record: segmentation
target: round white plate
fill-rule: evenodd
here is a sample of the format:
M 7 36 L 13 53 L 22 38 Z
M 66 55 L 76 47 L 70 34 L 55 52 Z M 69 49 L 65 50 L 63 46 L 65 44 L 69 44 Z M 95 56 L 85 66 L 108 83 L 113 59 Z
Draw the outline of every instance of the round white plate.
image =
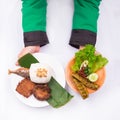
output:
M 54 71 L 53 76 L 59 83 L 59 85 L 60 83 L 62 87 L 65 87 L 65 75 L 64 70 L 62 66 L 55 57 L 52 56 L 47 54 L 41 53 L 36 53 L 32 55 L 40 62 L 43 62 L 49 65 L 50 65 L 53 70 Z M 17 75 L 13 74 L 10 75 L 11 79 L 11 85 L 12 89 L 14 92 L 16 96 L 19 100 L 25 104 L 30 106 L 33 107 L 44 107 L 49 105 L 47 101 L 41 101 L 37 100 L 32 94 L 29 98 L 26 98 L 18 93 L 16 90 L 16 88 L 18 84 L 22 79 L 23 81 L 23 78 Z M 14 69 L 16 69 L 19 67 L 14 66 Z

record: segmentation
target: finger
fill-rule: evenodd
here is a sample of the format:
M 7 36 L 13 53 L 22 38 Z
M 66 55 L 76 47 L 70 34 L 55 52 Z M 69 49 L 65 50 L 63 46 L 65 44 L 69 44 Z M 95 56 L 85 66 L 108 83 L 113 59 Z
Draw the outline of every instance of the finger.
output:
M 15 64 L 17 66 L 19 66 L 18 60 Z
M 32 51 L 26 48 L 24 48 L 18 55 L 18 59 L 22 57 L 23 56 L 28 53 L 32 53 Z

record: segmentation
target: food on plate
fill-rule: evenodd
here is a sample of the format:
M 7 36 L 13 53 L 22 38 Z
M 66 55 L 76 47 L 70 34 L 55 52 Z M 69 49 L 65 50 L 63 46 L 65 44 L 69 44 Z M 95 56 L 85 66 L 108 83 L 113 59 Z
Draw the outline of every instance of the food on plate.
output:
M 34 87 L 33 94 L 35 97 L 36 98 L 39 100 L 44 101 L 42 100 L 46 100 L 51 96 L 50 91 L 51 91 L 48 85 L 49 84 L 39 84 Z
M 53 70 L 52 69 L 48 64 L 44 63 L 33 63 L 32 65 L 31 63 L 30 69 L 22 67 L 19 68 L 15 70 L 8 70 L 8 74 L 12 74 L 10 73 L 16 74 L 27 79 L 29 79 L 33 82 L 38 83 L 45 83 L 49 82 L 51 77 L 53 73 Z
M 16 88 L 16 91 L 20 94 L 27 98 L 32 95 L 34 87 L 35 87 L 35 83 L 34 83 L 31 81 L 27 79 L 23 79 L 23 80 L 19 82 Z
M 53 71 L 52 70 L 52 69 L 48 64 L 44 63 L 32 63 L 29 69 L 27 68 L 21 67 L 15 70 L 8 70 L 9 74 L 13 73 L 25 78 L 25 79 L 18 83 L 16 90 L 16 91 L 22 95 L 27 98 L 31 95 L 33 94 L 38 100 L 47 100 L 50 96 L 50 89 L 48 85 L 44 83 L 48 83 L 50 80 L 52 76 Z
M 85 71 L 88 71 L 88 75 L 89 74 L 93 73 L 104 67 L 108 62 L 107 58 L 104 57 L 100 54 L 96 53 L 95 47 L 92 45 L 86 45 L 84 49 L 80 50 L 79 51 L 75 53 L 75 62 L 73 66 L 70 67 L 72 67 L 72 71 L 77 72 L 80 70 L 81 66 L 81 64 L 85 63 L 85 61 L 89 61 L 88 62 L 84 69 L 85 69 L 84 72 L 85 74 Z
M 37 84 L 28 79 L 24 79 L 20 81 L 17 86 L 16 89 L 17 92 L 27 98 L 31 96 L 33 94 L 35 98 L 37 98 L 39 100 L 44 101 L 42 100 L 47 100 L 50 96 L 50 89 L 48 85 L 49 84 Z
M 64 87 L 60 84 L 59 83 L 54 76 L 56 77 L 52 70 L 53 67 L 54 69 L 54 66 L 51 67 L 44 63 L 43 67 L 39 69 L 38 68 L 37 76 L 42 77 L 43 77 L 47 76 L 47 79 L 44 80 L 45 83 L 36 83 L 36 76 L 33 78 L 35 78 L 35 82 L 31 81 L 30 74 L 30 66 L 33 64 L 39 63 L 39 64 L 43 64 L 41 60 L 40 62 L 31 54 L 29 53 L 25 55 L 18 60 L 20 67 L 23 67 L 19 70 L 22 70 L 24 66 L 24 68 L 29 68 L 25 70 L 28 70 L 27 76 L 30 78 L 26 80 L 26 71 L 24 71 L 24 75 L 22 74 L 21 76 L 21 71 L 16 70 L 15 71 L 15 72 L 11 72 L 14 70 L 9 70 L 9 74 L 12 73 L 16 74 L 16 72 L 16 71 L 18 72 L 17 74 L 18 75 L 24 78 L 16 85 L 16 91 L 23 96 L 23 100 L 27 98 L 29 102 L 29 96 L 32 95 L 34 96 L 34 98 L 40 101 L 46 100 L 45 101 L 50 105 L 55 108 L 57 108 L 61 107 L 70 101 L 73 97 Z M 48 77 L 47 75 L 48 71 L 50 72 L 49 76 Z M 30 84 L 31 85 L 34 85 L 30 87 L 32 89 L 29 89 Z M 41 54 L 36 54 L 40 57 Z M 47 64 L 48 63 L 49 65 L 49 58 Z M 49 77 L 50 79 L 50 80 L 48 79 Z M 31 103 L 31 98 L 30 101 Z M 46 57 L 48 58 L 50 57 Z M 54 72 L 56 72 L 55 70 Z M 45 67 L 46 66 L 48 67 Z M 34 70 L 33 71 L 34 73 Z M 23 88 L 25 89 L 22 89 Z
M 88 94 L 92 93 L 99 89 L 102 85 L 104 83 L 105 75 L 105 66 L 108 62 L 107 58 L 103 57 L 102 55 L 97 53 L 94 46 L 88 44 L 82 49 L 75 53 L 75 55 L 73 59 L 69 62 L 67 67 L 66 70 L 66 78 L 67 82 L 70 87 L 81 95 L 83 99 L 87 98 L 89 96 Z M 83 94 L 81 93 L 85 93 L 85 95 Z
M 93 90 L 97 90 L 99 87 L 99 85 L 90 81 L 86 78 L 82 77 L 78 74 L 77 73 L 73 73 L 72 76 L 74 78 L 81 82 L 82 84 L 88 88 L 92 89 Z
M 86 87 L 82 84 L 83 83 L 77 80 L 78 79 L 73 78 L 73 83 L 76 87 L 77 90 L 84 100 L 85 99 L 89 96 L 89 94 Z
M 27 68 L 21 67 L 15 70 L 8 70 L 8 74 L 12 74 L 10 73 L 16 74 L 27 79 L 30 79 L 29 73 L 29 69 Z
M 49 82 L 51 77 L 52 77 L 52 72 L 53 74 L 52 70 L 53 71 L 52 69 L 48 64 L 44 63 L 33 63 L 32 65 L 31 63 L 30 70 L 30 77 L 31 81 L 35 82 L 36 83 L 48 83 Z
M 31 63 L 30 69 L 22 67 L 19 68 L 15 70 L 9 70 L 9 74 L 13 73 L 25 78 L 26 79 L 21 80 L 18 84 L 16 90 L 17 92 L 27 98 L 31 95 L 33 94 L 38 100 L 47 100 L 50 96 L 50 89 L 48 85 L 44 83 L 48 83 L 50 81 L 52 74 L 52 70 L 50 66 L 44 63 L 33 63 L 32 65 Z

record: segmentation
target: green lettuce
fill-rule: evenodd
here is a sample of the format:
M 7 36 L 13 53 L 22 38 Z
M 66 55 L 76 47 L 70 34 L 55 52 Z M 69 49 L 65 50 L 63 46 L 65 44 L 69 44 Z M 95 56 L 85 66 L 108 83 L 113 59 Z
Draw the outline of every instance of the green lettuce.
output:
M 79 51 L 75 53 L 75 62 L 73 66 L 72 65 L 72 70 L 75 72 L 79 71 L 81 65 L 86 59 L 88 61 L 88 65 L 89 73 L 91 73 L 95 72 L 106 65 L 108 62 L 107 58 L 104 57 L 100 54 L 95 54 L 95 50 L 96 51 L 94 46 L 89 44 L 87 45 L 86 45 L 84 49 L 80 50 Z

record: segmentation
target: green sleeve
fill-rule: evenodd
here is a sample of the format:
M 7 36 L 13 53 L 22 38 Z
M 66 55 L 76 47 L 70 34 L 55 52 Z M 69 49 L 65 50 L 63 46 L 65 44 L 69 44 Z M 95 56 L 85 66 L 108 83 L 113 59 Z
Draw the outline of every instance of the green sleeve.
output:
M 73 24 L 73 29 L 81 29 L 88 30 L 93 32 L 97 32 L 97 21 L 99 14 L 99 5 L 101 0 L 74 0 L 74 9 Z
M 46 0 L 22 0 L 22 22 L 23 30 L 24 32 L 37 31 L 46 31 L 46 8 L 47 4 Z

